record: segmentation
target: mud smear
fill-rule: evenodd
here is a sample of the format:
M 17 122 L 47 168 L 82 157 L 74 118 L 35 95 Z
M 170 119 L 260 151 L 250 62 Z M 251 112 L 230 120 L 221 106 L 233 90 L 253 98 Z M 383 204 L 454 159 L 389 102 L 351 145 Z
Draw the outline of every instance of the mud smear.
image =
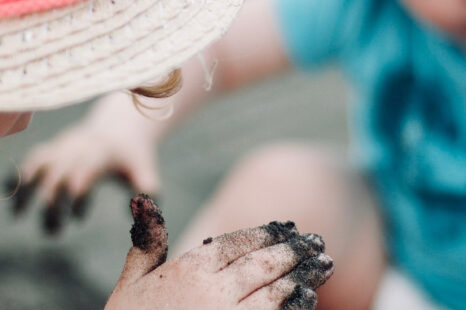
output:
M 131 208 L 134 220 L 135 221 L 130 231 L 132 241 L 134 246 L 144 250 L 146 250 L 151 247 L 154 241 L 153 230 L 156 226 L 163 226 L 160 228 L 165 229 L 165 221 L 161 213 L 161 210 L 157 207 L 152 199 L 148 195 L 140 194 L 131 200 Z
M 204 240 L 203 241 L 203 245 L 206 245 L 212 243 L 213 239 L 212 237 L 209 237 Z
M 279 243 L 286 241 L 290 239 L 299 235 L 299 233 L 294 222 L 289 221 L 284 223 L 275 221 L 261 227 L 263 229 L 268 233 L 272 240 L 271 239 L 272 244 Z
M 294 237 L 288 240 L 287 243 L 296 255 L 298 262 L 308 258 L 319 254 L 323 252 L 325 248 L 325 244 L 320 236 L 315 234 L 304 234 L 306 235 L 298 236 Z
M 327 256 L 321 255 L 319 256 L 314 256 L 309 259 L 304 261 L 295 268 L 290 274 L 291 278 L 296 284 L 311 288 L 316 289 L 322 285 L 330 278 L 333 273 L 333 269 L 334 265 L 332 260 Z
M 168 252 L 168 236 L 161 210 L 148 195 L 143 194 L 139 194 L 132 199 L 130 205 L 132 214 L 134 219 L 134 223 L 130 231 L 133 246 L 145 251 L 154 253 L 158 257 L 158 261 L 154 265 L 152 270 L 156 268 L 166 261 Z
M 294 290 L 285 300 L 282 305 L 281 310 L 297 310 L 310 309 L 314 309 L 317 304 L 317 296 L 312 290 L 306 289 L 299 285 L 297 285 Z
M 300 263 L 289 273 L 287 277 L 296 284 L 293 292 L 286 298 L 281 307 L 282 310 L 314 309 L 317 304 L 317 294 L 313 291 L 324 284 L 333 274 L 334 266 L 333 260 L 328 256 L 323 253 L 325 250 L 325 244 L 321 236 L 314 234 L 305 234 L 300 236 L 298 235 L 293 237 L 286 242 L 296 255 L 296 258 Z

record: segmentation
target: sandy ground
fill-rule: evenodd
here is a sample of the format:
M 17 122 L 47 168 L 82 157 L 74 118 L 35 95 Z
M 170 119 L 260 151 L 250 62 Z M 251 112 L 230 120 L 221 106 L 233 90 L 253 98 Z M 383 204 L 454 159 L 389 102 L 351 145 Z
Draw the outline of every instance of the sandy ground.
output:
M 214 99 L 168 137 L 160 149 L 161 172 L 163 181 L 162 208 L 167 221 L 171 245 L 176 241 L 190 218 L 215 189 L 218 182 L 239 159 L 257 146 L 289 139 L 306 141 L 310 143 L 329 143 L 343 145 L 347 144 L 346 115 L 345 111 L 346 91 L 339 72 L 331 70 L 314 77 L 291 74 L 254 85 L 246 89 Z M 92 309 L 101 307 L 116 281 L 122 268 L 126 253 L 130 246 L 129 231 L 131 223 L 128 206 L 130 194 L 116 182 L 106 181 L 96 186 L 92 199 L 92 206 L 87 218 L 81 222 L 70 222 L 65 231 L 57 238 L 45 237 L 40 228 L 41 205 L 39 201 L 33 205 L 26 215 L 15 221 L 10 214 L 8 202 L 0 201 L 0 309 Z M 0 181 L 12 172 L 13 168 L 8 156 L 19 163 L 34 145 L 48 139 L 84 114 L 89 104 L 82 105 L 53 112 L 37 114 L 29 130 L 16 136 L 0 141 Z

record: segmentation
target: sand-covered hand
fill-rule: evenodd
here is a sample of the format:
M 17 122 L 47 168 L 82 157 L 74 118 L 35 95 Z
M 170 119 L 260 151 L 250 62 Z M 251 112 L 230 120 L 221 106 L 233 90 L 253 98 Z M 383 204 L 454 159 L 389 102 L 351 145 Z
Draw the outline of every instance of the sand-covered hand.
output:
M 121 309 L 156 310 L 199 309 L 205 310 L 228 309 L 258 309 L 271 310 L 314 309 L 317 302 L 317 296 L 314 290 L 325 282 L 332 275 L 334 266 L 332 259 L 324 254 L 325 246 L 320 236 L 313 234 L 300 235 L 292 222 L 283 223 L 273 222 L 263 226 L 238 231 L 213 238 L 208 238 L 198 247 L 179 257 L 166 262 L 168 247 L 165 223 L 160 210 L 147 195 L 137 195 L 131 202 L 131 209 L 135 222 L 131 230 L 132 245 L 123 272 L 106 306 L 107 310 Z

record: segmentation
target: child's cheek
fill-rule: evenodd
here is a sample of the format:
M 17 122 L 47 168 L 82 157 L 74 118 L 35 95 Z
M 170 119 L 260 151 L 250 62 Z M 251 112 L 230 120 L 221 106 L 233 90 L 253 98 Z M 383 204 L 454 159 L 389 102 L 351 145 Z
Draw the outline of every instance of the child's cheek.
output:
M 17 133 L 27 128 L 30 122 L 33 113 L 0 113 L 0 138 Z

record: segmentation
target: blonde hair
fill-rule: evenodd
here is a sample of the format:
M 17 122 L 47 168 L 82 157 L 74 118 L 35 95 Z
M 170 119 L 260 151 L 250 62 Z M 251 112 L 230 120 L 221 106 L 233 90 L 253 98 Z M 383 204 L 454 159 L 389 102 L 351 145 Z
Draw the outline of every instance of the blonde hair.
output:
M 174 95 L 181 89 L 182 85 L 182 76 L 181 69 L 176 69 L 167 76 L 166 80 L 159 84 L 151 86 L 140 87 L 130 90 L 135 95 L 140 95 L 145 97 L 154 98 L 166 98 Z
M 169 118 L 172 114 L 174 109 L 172 104 L 162 104 L 158 106 L 149 106 L 142 103 L 137 97 L 140 96 L 151 98 L 156 98 L 161 99 L 170 97 L 176 94 L 182 87 L 183 82 L 181 69 L 176 69 L 167 75 L 166 79 L 162 83 L 150 86 L 139 87 L 131 90 L 130 89 L 133 102 L 136 108 L 141 114 L 147 118 L 154 120 L 161 120 Z M 147 114 L 144 110 L 168 111 L 164 115 L 160 115 L 155 118 Z

